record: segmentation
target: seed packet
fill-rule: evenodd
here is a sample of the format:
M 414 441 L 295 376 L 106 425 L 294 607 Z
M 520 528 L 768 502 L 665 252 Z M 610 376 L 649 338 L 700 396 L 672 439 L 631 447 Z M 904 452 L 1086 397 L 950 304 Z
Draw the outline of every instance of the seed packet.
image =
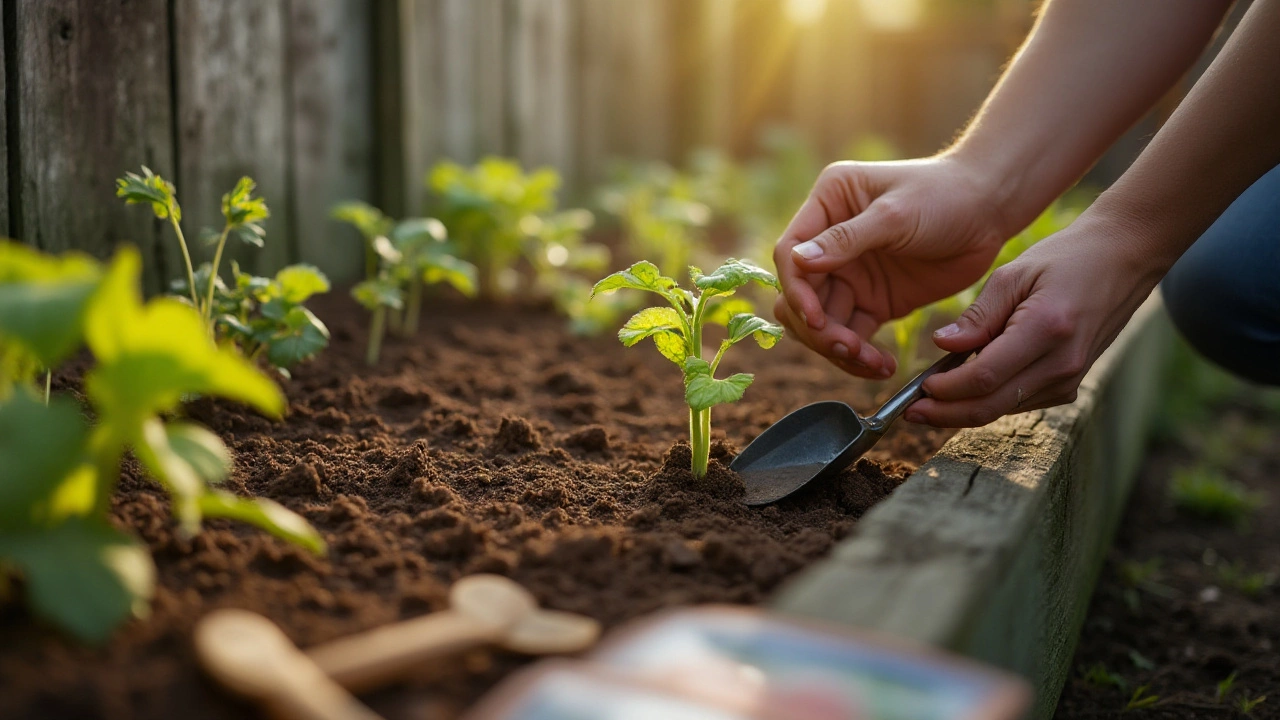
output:
M 517 674 L 503 683 L 465 716 L 464 720 L 773 720 L 722 707 L 698 699 L 670 693 L 661 687 L 626 678 L 588 664 L 561 660 L 546 660 Z
M 613 634 L 591 654 L 588 661 L 615 674 L 753 717 L 799 720 L 1014 720 L 1029 706 L 1031 691 L 1023 680 L 977 663 L 846 627 L 790 618 L 754 609 L 724 606 L 706 606 L 665 612 L 635 622 Z

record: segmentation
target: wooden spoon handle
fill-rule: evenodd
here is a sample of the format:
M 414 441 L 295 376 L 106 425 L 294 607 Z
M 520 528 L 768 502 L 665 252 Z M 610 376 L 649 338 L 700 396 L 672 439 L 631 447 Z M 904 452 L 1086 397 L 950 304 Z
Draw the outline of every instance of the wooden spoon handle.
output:
M 270 716 L 283 720 L 383 720 L 381 716 L 373 712 L 345 689 L 336 683 L 302 653 L 298 652 L 296 661 L 290 669 L 287 680 L 280 689 L 265 700 Z
M 495 640 L 495 629 L 456 611 L 446 610 L 337 639 L 308 649 L 305 653 L 335 682 L 353 692 L 361 692 L 399 679 L 409 670 L 426 660 L 482 645 Z

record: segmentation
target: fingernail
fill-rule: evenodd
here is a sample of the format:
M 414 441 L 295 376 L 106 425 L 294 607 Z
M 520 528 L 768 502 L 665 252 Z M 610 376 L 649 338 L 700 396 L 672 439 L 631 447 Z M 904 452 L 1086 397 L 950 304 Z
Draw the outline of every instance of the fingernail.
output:
M 909 422 L 919 424 L 923 424 L 925 421 L 924 415 L 917 411 L 909 410 L 905 415 L 905 419 Z
M 823 255 L 823 249 L 816 243 L 812 241 L 807 241 L 793 248 L 793 253 L 806 260 L 815 260 L 819 258 Z
M 832 347 L 832 352 L 837 358 L 846 359 L 849 357 L 849 350 L 847 346 L 842 343 L 835 343 Z
M 960 331 L 958 324 L 953 323 L 934 331 L 934 337 L 944 339 L 958 334 Z

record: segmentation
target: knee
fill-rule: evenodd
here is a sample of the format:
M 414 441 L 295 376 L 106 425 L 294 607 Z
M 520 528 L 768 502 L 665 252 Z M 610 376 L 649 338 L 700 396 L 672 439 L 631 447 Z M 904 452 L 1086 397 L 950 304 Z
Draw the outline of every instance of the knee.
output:
M 1280 384 L 1280 345 L 1276 342 L 1280 328 L 1269 327 L 1260 308 L 1256 307 L 1248 281 L 1231 267 L 1231 257 L 1202 251 L 1194 247 L 1175 264 L 1162 283 L 1161 290 L 1168 312 L 1177 330 L 1197 352 L 1234 374 L 1256 383 L 1271 385 Z

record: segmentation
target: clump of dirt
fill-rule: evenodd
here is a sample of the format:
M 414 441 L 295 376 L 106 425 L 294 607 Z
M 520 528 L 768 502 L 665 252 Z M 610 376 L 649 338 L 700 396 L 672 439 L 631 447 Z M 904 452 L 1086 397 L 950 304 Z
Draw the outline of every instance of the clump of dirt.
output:
M 197 538 L 184 538 L 169 517 L 166 496 L 134 466 L 127 465 L 114 506 L 115 520 L 145 541 L 156 558 L 159 584 L 150 619 L 127 624 L 103 649 L 77 648 L 31 619 L 16 595 L 0 602 L 0 718 L 245 718 L 255 712 L 203 678 L 190 647 L 191 625 L 215 607 L 241 607 L 268 615 L 301 647 L 446 607 L 448 586 L 466 573 L 495 572 L 511 576 L 549 607 L 588 614 L 610 626 L 665 606 L 703 602 L 760 603 L 785 579 L 824 554 L 948 437 L 920 428 L 896 430 L 873 455 L 836 478 L 769 507 L 742 506 L 742 483 L 726 463 L 747 442 L 784 413 L 812 400 L 845 399 L 861 409 L 872 405 L 873 392 L 789 341 L 766 353 L 747 348 L 728 359 L 726 372 L 751 369 L 758 377 L 741 404 L 715 408 L 712 458 L 706 479 L 692 477 L 680 371 L 649 347 L 624 349 L 611 337 L 581 340 L 564 333 L 564 321 L 540 309 L 445 305 L 427 312 L 420 340 L 389 340 L 376 369 L 363 365 L 364 315 L 343 297 L 329 296 L 315 308 L 331 329 L 334 342 L 321 361 L 303 365 L 284 384 L 290 412 L 276 424 L 228 403 L 198 401 L 186 412 L 221 435 L 237 454 L 229 490 L 274 499 L 307 518 L 323 533 L 330 551 L 321 559 L 243 525 L 212 520 Z M 485 649 L 424 666 L 406 683 L 363 698 L 388 718 L 453 717 L 525 658 Z M 62 372 L 58 385 L 73 385 L 76 378 Z

